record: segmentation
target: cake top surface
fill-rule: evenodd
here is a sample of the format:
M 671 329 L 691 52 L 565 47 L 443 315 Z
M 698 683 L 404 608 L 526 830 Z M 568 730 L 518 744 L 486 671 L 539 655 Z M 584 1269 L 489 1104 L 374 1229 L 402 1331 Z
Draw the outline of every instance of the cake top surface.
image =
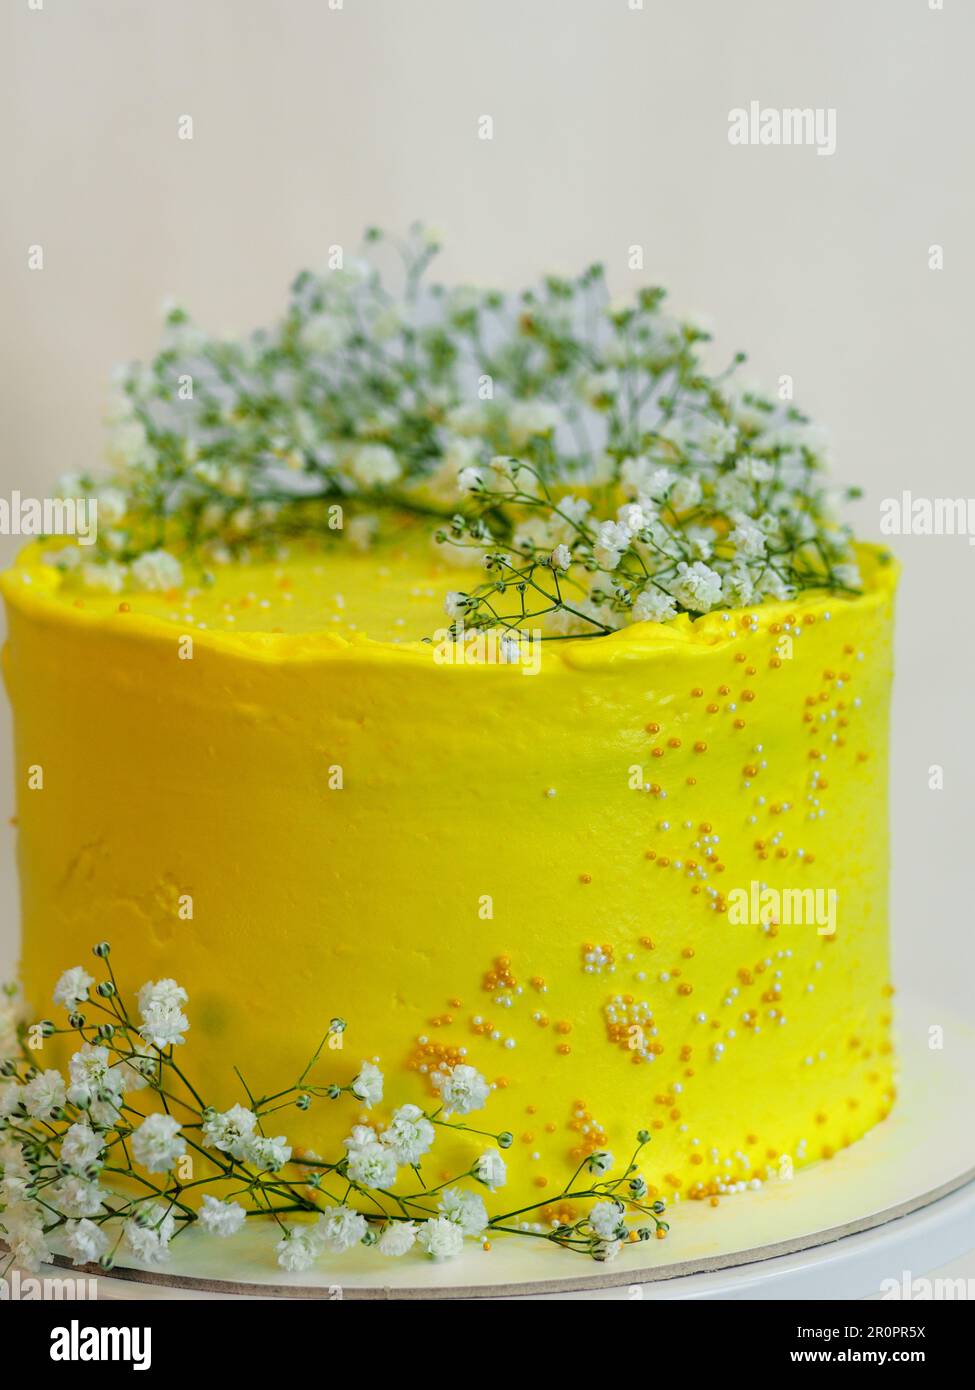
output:
M 150 639 L 171 640 L 174 628 L 211 647 L 253 656 L 307 657 L 354 651 L 375 656 L 399 651 L 427 654 L 448 636 L 442 595 L 470 572 L 450 565 L 422 525 L 403 524 L 367 551 L 342 540 L 296 542 L 277 558 L 216 565 L 205 580 L 162 591 L 93 592 L 45 560 L 50 541 L 28 544 L 10 569 L 0 576 L 0 590 L 11 607 L 41 620 L 93 627 Z M 666 645 L 713 644 L 734 640 L 739 632 L 855 606 L 874 605 L 893 591 L 897 570 L 888 552 L 878 547 L 859 544 L 857 551 L 865 592 L 853 597 L 811 590 L 790 600 L 739 610 L 720 610 L 694 618 L 684 613 L 666 622 L 637 622 L 608 635 L 583 641 L 556 641 L 548 644 L 571 666 L 661 652 Z M 549 637 L 542 622 L 534 630 L 534 636 Z M 493 661 L 490 647 L 481 659 Z
M 444 624 L 443 591 L 450 587 L 452 570 L 422 528 L 403 525 L 376 549 L 366 552 L 339 539 L 323 543 L 310 541 L 293 544 L 276 557 L 216 565 L 202 577 L 162 591 L 128 589 L 117 592 L 89 591 L 45 562 L 46 545 L 27 546 L 3 583 L 8 597 L 29 589 L 47 603 L 99 617 L 129 616 L 178 626 L 181 630 L 246 635 L 300 636 L 330 634 L 349 641 L 359 636 L 384 644 L 418 641 Z

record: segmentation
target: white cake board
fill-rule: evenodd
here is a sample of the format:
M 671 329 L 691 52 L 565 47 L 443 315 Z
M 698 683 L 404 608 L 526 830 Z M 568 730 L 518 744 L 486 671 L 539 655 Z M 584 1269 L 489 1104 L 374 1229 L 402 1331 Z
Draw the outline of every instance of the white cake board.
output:
M 488 1254 L 473 1243 L 460 1259 L 440 1265 L 416 1253 L 392 1261 L 364 1248 L 322 1259 L 320 1268 L 294 1276 L 277 1269 L 273 1249 L 277 1236 L 271 1223 L 252 1221 L 237 1237 L 220 1241 L 193 1230 L 178 1238 L 168 1265 L 150 1270 L 133 1263 L 97 1277 L 99 1297 L 110 1299 L 254 1298 L 333 1299 L 501 1298 L 796 1299 L 860 1298 L 880 1294 L 882 1280 L 921 1275 L 975 1248 L 975 1111 L 970 1094 L 975 1070 L 975 1029 L 940 1006 L 913 998 L 898 1009 L 899 1098 L 891 1117 L 850 1148 L 799 1173 L 793 1180 L 768 1182 L 761 1190 L 723 1198 L 716 1209 L 705 1202 L 678 1202 L 669 1209 L 670 1237 L 626 1247 L 617 1260 L 605 1266 L 537 1240 L 499 1236 Z M 929 1029 L 943 1028 L 944 1047 L 929 1048 Z M 63 1275 L 63 1268 L 46 1268 L 44 1274 Z

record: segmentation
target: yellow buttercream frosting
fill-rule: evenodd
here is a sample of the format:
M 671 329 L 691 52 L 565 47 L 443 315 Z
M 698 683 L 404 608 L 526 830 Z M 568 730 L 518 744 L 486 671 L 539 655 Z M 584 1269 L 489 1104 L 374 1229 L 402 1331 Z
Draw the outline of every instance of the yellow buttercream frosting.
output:
M 887 909 L 887 755 L 894 569 L 882 553 L 862 546 L 863 596 L 813 595 L 736 612 L 631 626 L 601 639 L 546 642 L 515 661 L 476 660 L 419 639 L 442 625 L 442 592 L 465 585 L 425 540 L 406 533 L 363 555 L 339 543 L 273 562 L 220 566 L 211 584 L 164 594 L 82 593 L 29 548 L 1 581 L 10 621 L 4 671 L 15 714 L 24 987 L 43 1012 L 56 976 L 107 938 L 123 989 L 172 975 L 189 991 L 192 1026 L 179 1062 L 211 1104 L 244 1100 L 234 1066 L 258 1094 L 295 1080 L 333 1015 L 349 1020 L 342 1051 L 328 1051 L 321 1070 L 346 1085 L 366 1058 L 380 1062 L 387 1088 L 372 1124 L 406 1101 L 436 1106 L 435 1074 L 463 1059 L 495 1087 L 487 1107 L 464 1120 L 473 1129 L 514 1134 L 502 1210 L 556 1196 L 587 1152 L 607 1148 L 625 1160 L 642 1128 L 652 1133 L 641 1170 L 659 1195 L 703 1195 L 833 1154 L 885 1116 L 893 1097 Z M 282 1118 L 289 1139 L 335 1158 L 361 1108 L 346 1099 Z M 436 1169 L 452 1175 L 493 1141 L 472 1132 L 438 1141 Z

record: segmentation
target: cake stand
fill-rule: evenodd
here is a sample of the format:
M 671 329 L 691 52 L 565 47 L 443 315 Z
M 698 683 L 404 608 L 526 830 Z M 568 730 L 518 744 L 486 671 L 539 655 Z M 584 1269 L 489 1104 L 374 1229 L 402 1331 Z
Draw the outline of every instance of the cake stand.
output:
M 938 1005 L 914 997 L 898 1009 L 899 1096 L 891 1116 L 858 1143 L 784 1181 L 769 1181 L 762 1189 L 723 1198 L 716 1209 L 706 1202 L 679 1202 L 671 1206 L 669 1239 L 629 1245 L 612 1264 L 600 1264 L 542 1242 L 500 1236 L 487 1253 L 474 1243 L 458 1260 L 440 1265 L 417 1253 L 390 1260 L 364 1248 L 324 1259 L 314 1271 L 291 1275 L 277 1268 L 273 1249 L 277 1236 L 271 1223 L 252 1221 L 235 1237 L 220 1241 L 192 1230 L 181 1236 L 166 1267 L 149 1269 L 132 1260 L 107 1276 L 96 1271 L 100 1299 L 286 1298 L 291 1299 L 591 1298 L 612 1299 L 822 1299 L 879 1297 L 889 1279 L 901 1286 L 975 1248 L 975 1109 L 971 1101 L 971 1079 L 975 1071 L 975 1027 Z M 65 1277 L 61 1258 L 42 1274 Z M 944 1046 L 930 1046 L 930 1030 L 940 1028 Z

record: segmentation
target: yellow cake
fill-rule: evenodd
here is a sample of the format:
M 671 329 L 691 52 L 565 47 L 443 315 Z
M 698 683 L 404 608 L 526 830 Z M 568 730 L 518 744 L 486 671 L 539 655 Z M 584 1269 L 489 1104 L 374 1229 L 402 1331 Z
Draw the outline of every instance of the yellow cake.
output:
M 865 593 L 852 598 L 814 592 L 745 610 L 633 624 L 607 637 L 544 644 L 510 662 L 420 639 L 441 626 L 445 568 L 425 535 L 406 534 L 365 556 L 339 542 L 293 551 L 285 563 L 222 565 L 211 588 L 166 593 L 80 594 L 30 546 L 1 582 L 10 622 L 4 665 L 15 721 L 24 982 L 29 1000 L 45 1012 L 56 975 L 108 938 L 124 989 L 176 973 L 189 994 L 192 1026 L 179 1062 L 217 1106 L 243 1099 L 235 1065 L 257 1093 L 293 1080 L 334 1014 L 348 1020 L 343 1050 L 328 1052 L 323 1071 L 344 1086 L 367 1058 L 381 1061 L 387 1094 L 370 1123 L 405 1101 L 436 1107 L 436 1077 L 463 1060 L 495 1088 L 472 1129 L 513 1134 L 504 1210 L 560 1192 L 587 1152 L 606 1148 L 625 1159 L 642 1128 L 653 1135 L 642 1170 L 661 1196 L 709 1194 L 830 1156 L 885 1117 L 893 1098 L 887 907 L 887 756 L 894 573 L 882 554 L 860 547 Z M 349 1129 L 349 1108 L 322 1101 L 286 1120 L 291 1142 L 333 1152 Z M 446 1174 L 474 1159 L 485 1140 L 459 1132 L 436 1150 Z

